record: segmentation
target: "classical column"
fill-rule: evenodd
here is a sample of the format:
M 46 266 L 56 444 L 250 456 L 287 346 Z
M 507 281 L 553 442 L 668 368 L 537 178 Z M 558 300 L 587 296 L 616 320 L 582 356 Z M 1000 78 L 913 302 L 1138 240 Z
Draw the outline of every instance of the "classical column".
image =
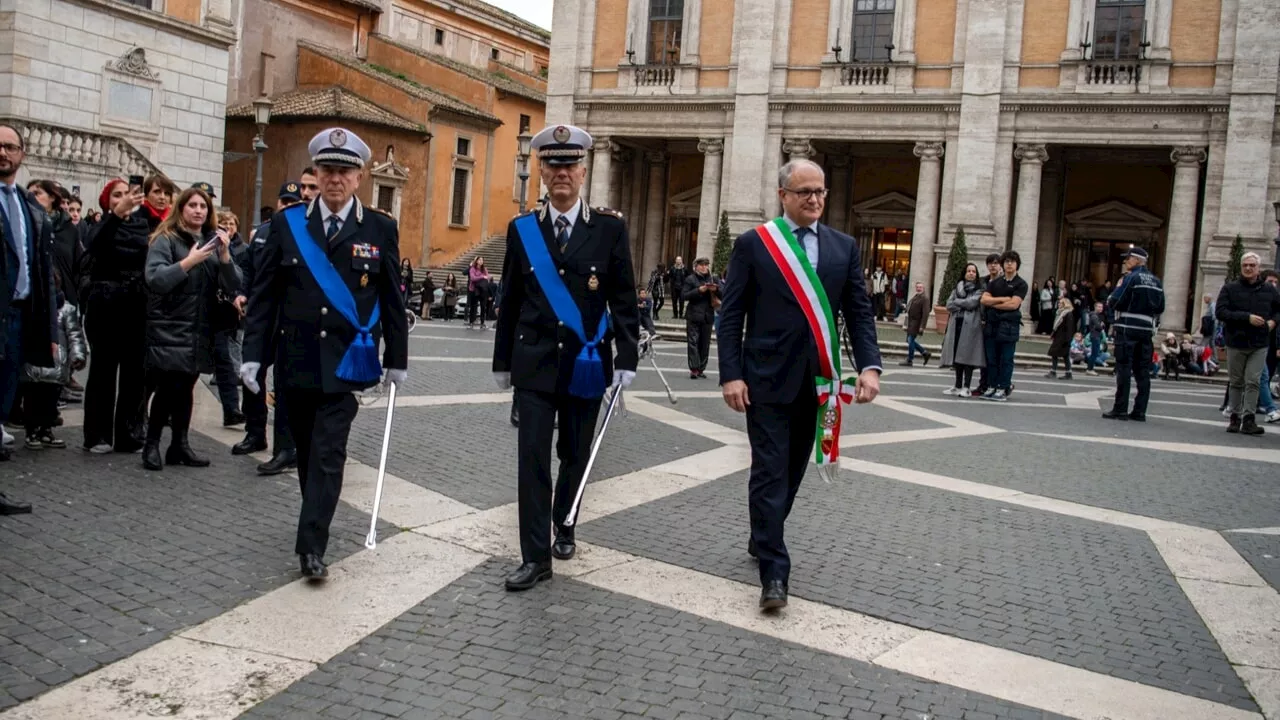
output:
M 934 246 L 937 238 L 941 175 L 941 160 L 946 149 L 943 142 L 916 142 L 913 153 L 920 159 L 917 193 L 911 251 L 908 296 L 914 295 L 915 282 L 922 282 L 930 296 L 944 302 L 951 289 L 932 288 Z
M 826 181 L 829 192 L 826 208 L 827 212 L 826 225 L 841 232 L 847 232 L 848 217 L 851 204 L 850 199 L 851 183 L 849 177 L 850 157 L 846 155 L 834 155 L 829 157 L 829 173 Z
M 697 147 L 704 155 L 704 164 L 699 215 L 698 234 L 696 256 L 710 258 L 714 251 L 715 237 L 719 227 L 719 205 L 721 185 L 722 163 L 724 144 L 721 138 L 701 139 Z
M 649 165 L 648 192 L 644 233 L 643 261 L 637 275 L 645 278 L 662 260 L 661 254 L 665 223 L 665 213 L 666 205 L 664 195 L 664 188 L 666 184 L 666 165 L 667 159 L 664 152 L 648 152 L 646 157 Z
M 1011 248 L 1019 254 L 1022 262 L 1019 274 L 1031 287 L 1035 287 L 1036 280 L 1035 273 L 1037 239 L 1039 222 L 1041 183 L 1043 165 L 1049 158 L 1044 144 L 1019 144 L 1014 151 L 1014 158 L 1020 162 L 1012 241 Z M 1027 322 L 1030 318 L 1030 307 L 1024 304 L 1023 317 Z
M 625 168 L 631 157 L 629 152 L 616 143 L 612 143 L 610 191 L 606 202 L 601 203 L 611 208 L 620 210 L 626 196 L 624 190 L 626 175 Z
M 611 170 L 613 146 L 608 137 L 596 137 L 593 143 L 593 164 L 591 172 L 589 196 L 590 203 L 596 206 L 608 206 L 612 174 Z
M 1162 325 L 1165 329 L 1181 333 L 1187 330 L 1187 302 L 1190 290 L 1192 258 L 1199 184 L 1200 166 L 1208 157 L 1203 147 L 1183 146 L 1174 148 L 1171 155 L 1175 167 L 1169 221 L 1164 252 L 1163 277 L 1165 300 L 1165 311 L 1162 316 Z
M 788 157 L 790 161 L 809 159 L 816 153 L 808 139 L 800 138 L 789 138 L 784 140 L 783 151 Z

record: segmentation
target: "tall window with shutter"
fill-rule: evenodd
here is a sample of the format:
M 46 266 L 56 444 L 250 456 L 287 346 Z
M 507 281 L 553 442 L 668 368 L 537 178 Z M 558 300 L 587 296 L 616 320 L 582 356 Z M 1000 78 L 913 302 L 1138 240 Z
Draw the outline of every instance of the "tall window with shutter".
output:
M 1093 59 L 1098 60 L 1130 60 L 1139 59 L 1144 27 L 1145 0 L 1097 0 L 1094 21 L 1095 25 Z
M 679 60 L 683 27 L 684 0 L 650 0 L 648 63 L 653 64 L 676 64 Z
M 855 60 L 866 61 L 886 61 L 891 59 L 888 47 L 892 42 L 896 0 L 856 0 L 853 22 L 853 46 L 851 54 Z
M 452 201 L 450 215 L 450 224 L 460 226 L 467 225 L 467 215 L 470 180 L 470 172 L 467 168 L 458 167 L 454 169 L 453 178 Z

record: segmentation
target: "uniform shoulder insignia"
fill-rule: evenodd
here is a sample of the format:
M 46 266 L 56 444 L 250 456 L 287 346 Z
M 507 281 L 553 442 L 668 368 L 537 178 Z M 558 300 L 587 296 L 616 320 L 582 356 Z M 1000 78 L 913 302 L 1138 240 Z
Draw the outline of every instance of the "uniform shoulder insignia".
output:
M 365 209 L 382 215 L 392 220 L 396 219 L 387 211 L 373 206 L 366 206 Z
M 619 211 L 611 208 L 603 207 L 594 207 L 594 212 L 613 216 L 619 219 L 624 219 L 624 215 Z

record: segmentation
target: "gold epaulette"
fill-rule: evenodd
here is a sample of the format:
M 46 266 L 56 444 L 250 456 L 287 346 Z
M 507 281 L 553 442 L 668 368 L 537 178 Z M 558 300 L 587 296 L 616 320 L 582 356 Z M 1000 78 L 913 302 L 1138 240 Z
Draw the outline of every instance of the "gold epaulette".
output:
M 624 219 L 624 214 L 615 209 L 604 207 L 595 207 L 594 211 L 598 213 L 610 215 L 620 219 Z
M 373 206 L 366 206 L 365 209 L 381 214 L 390 219 L 395 220 L 394 216 L 392 216 L 390 212 Z

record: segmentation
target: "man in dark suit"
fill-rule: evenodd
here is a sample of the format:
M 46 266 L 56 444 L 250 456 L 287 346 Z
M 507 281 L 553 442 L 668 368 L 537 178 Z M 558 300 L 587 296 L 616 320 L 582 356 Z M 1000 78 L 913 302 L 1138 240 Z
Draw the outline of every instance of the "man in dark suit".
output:
M 575 553 L 573 529 L 563 525 L 583 478 L 603 394 L 611 377 L 614 385 L 625 389 L 633 381 L 638 361 L 638 311 L 628 232 L 619 212 L 587 206 L 579 195 L 585 176 L 585 159 L 592 142 L 587 132 L 568 126 L 554 126 L 541 131 L 531 142 L 540 160 L 542 182 L 550 189 L 550 201 L 540 209 L 515 218 L 508 228 L 502 299 L 498 317 L 492 369 L 500 389 L 515 387 L 520 418 L 518 488 L 522 565 L 506 579 L 507 590 L 524 590 L 552 577 L 551 557 L 568 561 Z M 559 420 L 557 452 L 561 464 L 553 496 L 551 480 L 551 447 L 554 421 Z M 554 545 L 549 537 L 553 522 L 556 529 Z M 617 358 L 613 357 L 611 343 L 617 343 Z
M 686 274 L 682 286 L 678 289 L 676 294 L 682 297 L 685 304 L 682 310 L 686 319 L 687 341 L 687 356 L 691 379 L 702 379 L 706 377 L 705 370 L 708 363 L 711 337 L 715 315 L 714 303 L 721 291 L 719 286 L 710 274 L 710 261 L 706 258 L 699 258 L 694 261 L 693 272 Z
M 12 126 L 0 125 L 0 231 L 4 238 L 0 252 L 0 426 L 7 419 L 15 401 L 21 367 L 25 363 L 40 367 L 53 367 L 57 356 L 57 316 L 53 274 L 53 235 L 52 224 L 39 204 L 16 184 L 16 176 L 25 158 L 24 140 Z M 0 492 L 0 514 L 30 513 L 30 505 L 11 501 Z M 9 451 L 0 445 L 0 461 L 9 460 Z
M 319 198 L 307 205 L 295 204 L 274 216 L 265 246 L 261 248 L 249 302 L 241 379 L 251 392 L 261 392 L 257 377 L 263 365 L 273 360 L 277 368 L 277 393 L 286 396 L 292 433 L 298 449 L 298 469 L 303 499 L 295 547 L 304 577 L 318 579 L 328 575 L 324 560 L 330 524 L 340 497 L 350 428 L 359 407 L 354 394 L 379 382 L 378 342 L 387 340 L 381 364 L 387 368 L 384 383 L 402 385 L 407 376 L 408 336 L 404 297 L 400 290 L 397 222 L 381 212 L 365 208 L 355 194 L 370 153 L 368 146 L 352 132 L 336 127 L 319 133 L 309 145 L 321 190 Z M 274 345 L 274 359 L 266 357 Z
M 784 541 L 784 525 L 804 474 L 815 455 L 815 421 L 825 440 L 819 450 L 826 463 L 838 458 L 839 398 L 852 390 L 857 403 L 871 402 L 878 395 L 881 360 L 876 338 L 874 311 L 867 293 L 854 239 L 818 223 L 825 205 L 826 190 L 823 169 L 808 160 L 789 161 L 780 171 L 778 192 L 785 216 L 738 237 L 733 250 L 722 300 L 719 330 L 719 364 L 723 395 L 730 408 L 746 413 L 752 460 L 749 484 L 751 535 L 747 551 L 758 558 L 762 592 L 760 607 L 766 611 L 786 607 L 790 561 Z M 838 339 L 833 326 L 835 312 L 843 313 L 859 374 L 854 388 L 842 388 L 839 370 Z M 826 379 L 825 413 L 819 415 L 818 381 Z M 814 303 L 818 292 L 824 293 L 829 303 Z M 831 316 L 827 318 L 822 306 L 830 306 Z M 815 330 L 825 336 L 820 342 Z

